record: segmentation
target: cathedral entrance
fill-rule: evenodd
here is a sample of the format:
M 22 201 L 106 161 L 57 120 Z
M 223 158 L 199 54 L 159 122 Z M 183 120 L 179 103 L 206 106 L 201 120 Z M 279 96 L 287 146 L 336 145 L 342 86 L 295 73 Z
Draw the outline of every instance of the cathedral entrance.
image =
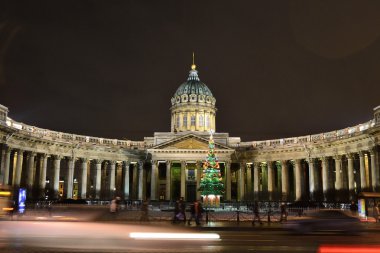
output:
M 192 182 L 188 182 L 187 184 L 186 195 L 186 201 L 189 202 L 194 202 L 196 199 L 196 183 Z

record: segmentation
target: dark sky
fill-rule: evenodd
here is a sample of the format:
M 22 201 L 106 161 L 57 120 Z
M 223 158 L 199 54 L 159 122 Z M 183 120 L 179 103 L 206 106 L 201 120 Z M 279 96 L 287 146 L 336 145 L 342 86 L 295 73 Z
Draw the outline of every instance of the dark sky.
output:
M 216 98 L 217 111 L 216 124 L 217 132 L 226 132 L 247 141 L 315 134 L 347 127 L 368 121 L 373 117 L 373 108 L 380 104 L 380 1 L 284 1 L 203 1 L 160 0 L 152 1 L 27 1 L 23 2 L 2 0 L 0 4 L 0 103 L 10 108 L 10 118 L 32 125 L 53 130 L 100 137 L 140 140 L 157 132 L 170 131 L 170 99 L 180 84 L 187 79 L 194 50 L 200 78 L 210 88 Z

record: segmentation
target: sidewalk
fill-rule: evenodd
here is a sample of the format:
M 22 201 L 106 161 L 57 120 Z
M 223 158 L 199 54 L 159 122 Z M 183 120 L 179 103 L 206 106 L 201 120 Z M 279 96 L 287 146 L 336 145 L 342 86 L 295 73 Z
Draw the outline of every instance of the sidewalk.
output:
M 13 221 L 70 221 L 93 222 L 105 222 L 125 224 L 134 224 L 160 226 L 179 226 L 203 230 L 226 230 L 237 231 L 260 230 L 266 230 L 275 231 L 286 230 L 286 223 L 306 218 L 305 216 L 288 216 L 288 222 L 280 223 L 274 216 L 269 223 L 266 215 L 261 215 L 262 224 L 256 223 L 253 227 L 252 223 L 252 216 L 248 214 L 241 215 L 238 223 L 234 212 L 228 213 L 226 212 L 218 216 L 214 214 L 209 216 L 209 222 L 206 223 L 204 215 L 200 226 L 196 226 L 194 220 L 190 226 L 184 223 L 178 224 L 172 224 L 171 220 L 173 216 L 173 212 L 150 211 L 148 221 L 140 221 L 141 215 L 141 211 L 137 210 L 130 210 L 121 212 L 116 216 L 112 216 L 109 212 L 108 208 L 62 208 L 56 207 L 51 210 L 26 210 L 25 214 L 15 214 L 12 218 Z M 369 231 L 380 232 L 380 223 L 375 223 L 373 218 L 361 224 Z M 10 220 L 10 216 L 5 219 Z

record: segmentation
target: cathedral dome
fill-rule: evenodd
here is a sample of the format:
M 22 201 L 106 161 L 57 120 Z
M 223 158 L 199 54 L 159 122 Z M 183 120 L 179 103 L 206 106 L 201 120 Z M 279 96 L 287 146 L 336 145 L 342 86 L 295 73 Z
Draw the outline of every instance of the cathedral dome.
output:
M 171 132 L 200 131 L 206 132 L 211 131 L 215 131 L 215 122 L 216 108 L 215 106 L 216 100 L 208 87 L 199 79 L 195 64 L 193 62 L 187 81 L 181 84 L 171 99 Z
M 204 83 L 200 81 L 197 70 L 195 70 L 195 66 L 193 64 L 192 69 L 189 73 L 189 76 L 186 82 L 182 83 L 177 90 L 171 100 L 173 106 L 177 104 L 196 102 L 204 103 L 209 104 L 215 105 L 216 100 L 212 94 L 211 90 Z

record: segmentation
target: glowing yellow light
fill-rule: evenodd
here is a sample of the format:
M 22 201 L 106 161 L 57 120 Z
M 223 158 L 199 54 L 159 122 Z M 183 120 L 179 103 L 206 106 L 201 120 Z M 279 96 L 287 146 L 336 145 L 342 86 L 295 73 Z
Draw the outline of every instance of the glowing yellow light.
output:
M 130 238 L 139 239 L 159 239 L 178 240 L 215 240 L 220 239 L 219 235 L 215 233 L 150 233 L 136 232 L 132 232 L 129 234 Z
M 13 208 L 9 207 L 7 207 L 9 208 L 5 207 L 1 209 L 4 211 L 13 211 Z
M 0 196 L 10 196 L 11 194 L 11 192 L 7 191 L 0 191 Z

